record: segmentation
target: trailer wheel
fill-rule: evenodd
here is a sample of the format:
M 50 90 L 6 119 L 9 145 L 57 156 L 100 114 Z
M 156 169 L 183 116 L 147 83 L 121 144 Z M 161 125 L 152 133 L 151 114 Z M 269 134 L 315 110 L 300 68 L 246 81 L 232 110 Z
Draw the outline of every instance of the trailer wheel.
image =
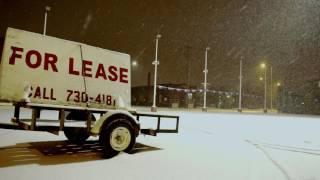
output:
M 67 137 L 68 141 L 73 142 L 71 143 L 81 144 L 85 142 L 89 137 L 90 135 L 88 133 L 86 128 L 76 127 L 65 127 L 64 131 L 64 135 Z
M 84 143 L 89 137 L 90 136 L 88 133 L 86 128 L 78 127 L 65 127 L 64 129 L 64 133 L 68 140 L 73 143 L 80 144 Z M 72 111 L 66 116 L 66 120 L 70 120 L 85 121 L 85 116 L 86 116 L 85 112 L 79 111 Z M 95 121 L 95 117 L 92 115 L 91 117 L 92 121 Z
M 86 118 L 86 112 L 84 111 L 71 111 L 67 113 L 66 114 L 65 119 L 68 120 L 84 121 L 88 120 Z M 91 116 L 92 121 L 96 121 L 96 119 L 94 115 L 92 113 Z
M 103 148 L 103 154 L 104 158 L 111 158 L 115 156 L 121 152 L 121 151 L 130 152 L 132 149 L 134 145 L 136 140 L 135 138 L 133 126 L 132 127 L 131 123 L 124 119 L 121 119 L 113 121 L 102 128 L 99 139 L 100 143 Z

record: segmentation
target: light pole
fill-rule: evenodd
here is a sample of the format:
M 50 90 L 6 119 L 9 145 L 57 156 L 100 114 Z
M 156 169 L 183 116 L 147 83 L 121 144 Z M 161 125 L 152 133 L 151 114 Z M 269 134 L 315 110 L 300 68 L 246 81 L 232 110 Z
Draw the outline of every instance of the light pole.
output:
M 278 81 L 276 84 L 276 89 L 275 93 L 277 94 L 275 94 L 276 100 L 276 107 L 278 111 L 279 109 L 279 105 L 281 104 L 280 100 L 281 102 L 281 97 L 279 95 L 279 90 L 280 86 L 282 86 L 280 82 Z
M 45 37 L 46 33 L 47 20 L 47 16 L 48 12 L 52 9 L 51 8 L 50 6 L 46 6 L 45 9 L 44 21 L 43 34 Z
M 265 63 L 263 63 L 259 66 L 263 69 L 264 69 L 264 108 L 263 112 L 266 113 L 267 113 L 267 68 Z
M 207 66 L 207 56 L 208 52 L 210 49 L 210 47 L 206 47 L 205 54 L 205 65 L 203 73 L 204 71 L 204 101 L 202 111 L 205 112 L 207 111 L 206 102 L 207 85 L 207 75 L 208 71 Z
M 273 82 L 272 71 L 272 67 L 270 64 L 270 108 L 271 112 L 273 108 Z
M 240 86 L 239 84 L 239 105 L 238 112 L 242 112 L 242 64 L 243 56 L 241 56 L 240 63 L 240 69 L 239 82 Z
M 158 42 L 161 37 L 160 33 L 159 35 L 158 33 L 156 36 L 156 46 L 155 55 L 155 59 L 152 64 L 155 66 L 154 77 L 154 86 L 153 101 L 153 106 L 152 104 L 151 110 L 152 112 L 156 112 L 157 111 L 156 104 L 156 93 L 157 77 L 157 66 L 159 65 L 158 56 Z

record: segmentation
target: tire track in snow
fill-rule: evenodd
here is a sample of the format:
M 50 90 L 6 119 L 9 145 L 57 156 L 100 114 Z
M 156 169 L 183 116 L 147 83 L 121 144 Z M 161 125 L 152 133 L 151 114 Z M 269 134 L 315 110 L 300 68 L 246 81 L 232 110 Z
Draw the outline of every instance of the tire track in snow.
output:
M 248 143 L 252 145 L 263 152 L 264 155 L 279 169 L 287 180 L 291 180 L 290 176 L 289 175 L 285 169 L 277 162 L 275 161 L 267 151 L 258 144 L 256 143 L 254 143 L 249 140 L 244 140 Z
M 263 145 L 265 147 L 273 149 L 287 151 L 301 153 L 312 155 L 315 155 L 320 156 L 320 154 L 318 153 L 303 151 L 301 151 L 292 149 L 277 147 Z
M 307 154 L 320 156 L 320 149 L 308 148 L 299 147 L 289 146 L 284 145 L 274 144 L 259 142 L 254 142 L 254 144 L 259 144 L 261 146 L 268 148 L 280 150 L 294 152 Z
M 275 144 L 260 142 L 262 143 L 258 143 L 263 145 L 265 146 L 269 146 L 280 147 L 284 148 L 293 149 L 305 151 L 313 151 L 320 152 L 320 149 L 310 148 L 298 147 L 283 145 L 279 144 Z

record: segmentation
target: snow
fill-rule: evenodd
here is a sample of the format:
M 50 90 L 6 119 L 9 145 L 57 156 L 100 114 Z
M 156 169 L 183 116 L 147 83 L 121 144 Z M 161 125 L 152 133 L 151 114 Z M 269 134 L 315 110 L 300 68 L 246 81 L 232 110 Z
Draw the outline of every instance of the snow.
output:
M 278 114 L 269 115 L 248 113 L 214 112 L 204 113 L 196 112 L 160 111 L 161 114 L 178 114 L 180 118 L 180 130 L 178 134 L 160 134 L 156 137 L 140 135 L 137 139 L 137 145 L 132 154 L 122 153 L 111 159 L 102 159 L 99 145 L 96 138 L 92 138 L 83 146 L 67 144 L 63 135 L 55 136 L 49 133 L 6 130 L 0 128 L 0 167 L 1 179 L 13 179 L 17 180 L 24 179 L 70 179 L 154 179 L 217 179 L 221 180 L 238 179 L 249 180 L 292 179 L 307 180 L 320 179 L 320 173 L 318 169 L 320 165 L 320 149 L 319 132 L 320 122 L 318 116 L 298 116 Z M 7 120 L 11 115 L 12 109 L 2 109 L 0 111 L 1 120 Z M 162 126 L 172 126 L 172 122 L 168 119 Z M 151 126 L 152 123 L 145 122 L 146 126 Z M 50 111 L 45 115 L 50 117 Z

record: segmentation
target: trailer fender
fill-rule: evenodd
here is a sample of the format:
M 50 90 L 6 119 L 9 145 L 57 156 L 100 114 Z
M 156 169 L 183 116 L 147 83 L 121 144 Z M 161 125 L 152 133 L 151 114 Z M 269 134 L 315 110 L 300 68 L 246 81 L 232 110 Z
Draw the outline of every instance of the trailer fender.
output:
M 135 116 L 134 116 L 127 111 L 121 110 L 109 110 L 103 116 L 102 115 L 98 121 L 96 121 L 96 122 L 91 130 L 91 134 L 95 135 L 99 135 L 101 131 L 102 126 L 106 123 L 110 122 L 120 116 L 123 116 L 134 126 L 135 130 L 136 136 L 138 136 L 140 129 L 140 125 L 138 121 L 136 120 Z

